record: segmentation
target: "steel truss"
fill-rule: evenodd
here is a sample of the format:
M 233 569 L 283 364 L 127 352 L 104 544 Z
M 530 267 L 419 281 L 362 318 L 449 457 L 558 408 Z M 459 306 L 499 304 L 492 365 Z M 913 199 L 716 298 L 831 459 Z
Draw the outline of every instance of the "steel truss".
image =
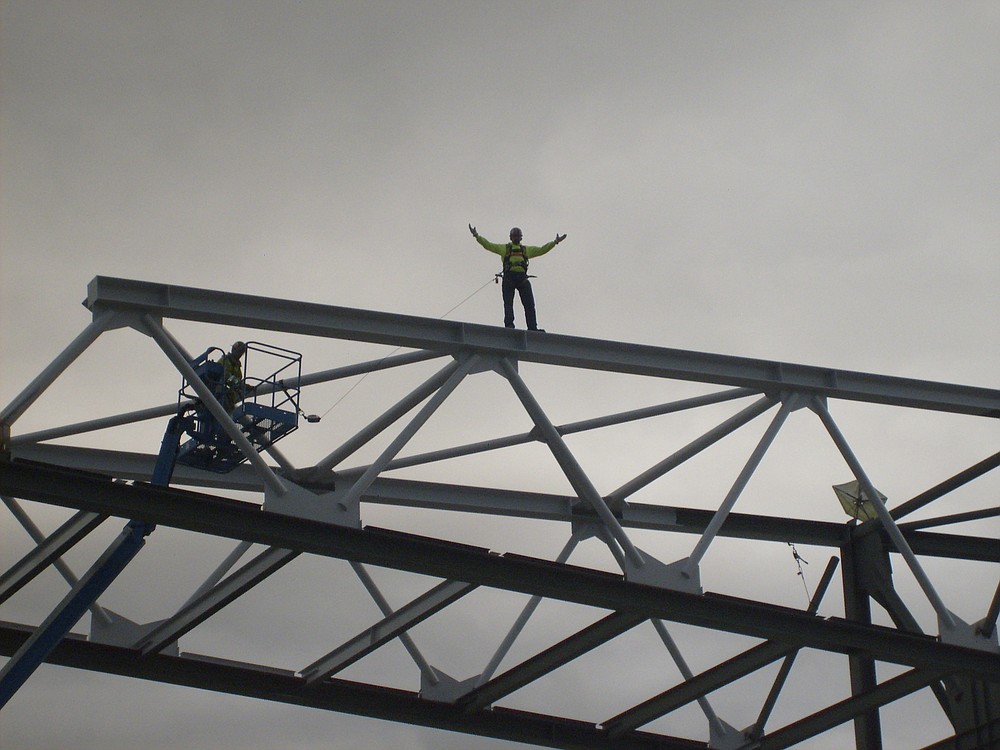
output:
M 908 523 L 903 519 L 996 469 L 1000 460 L 988 447 L 967 467 L 890 510 L 827 405 L 837 399 L 997 420 L 1000 415 L 1000 391 L 780 363 L 497 328 L 97 276 L 88 287 L 92 323 L 1 412 L 0 497 L 36 546 L 0 576 L 0 607 L 52 565 L 69 582 L 71 594 L 39 625 L 0 622 L 0 653 L 10 658 L 0 674 L 0 707 L 43 662 L 559 748 L 785 748 L 852 721 L 857 749 L 882 748 L 881 707 L 919 691 L 930 690 L 955 735 L 932 746 L 959 749 L 1000 746 L 1000 651 L 996 634 L 1000 589 L 972 625 L 951 611 L 923 565 L 932 558 L 1000 564 L 1000 541 L 992 534 L 947 534 L 927 529 L 950 524 L 983 522 L 1000 514 L 995 506 Z M 301 377 L 301 387 L 442 358 L 442 368 L 313 465 L 298 466 L 276 450 L 259 456 L 234 426 L 231 433 L 249 461 L 225 476 L 177 466 L 171 488 L 148 484 L 156 455 L 51 444 L 54 440 L 166 417 L 177 409 L 174 403 L 18 435 L 12 427 L 51 384 L 108 329 L 131 328 L 151 338 L 179 372 L 191 381 L 190 354 L 165 326 L 165 318 L 415 349 Z M 180 652 L 180 640 L 213 616 L 302 555 L 347 561 L 383 616 L 369 627 L 318 648 L 312 663 L 284 665 L 250 663 Z M 791 414 L 811 411 L 857 482 L 874 520 L 849 524 L 736 513 L 734 507 Z M 636 704 L 584 719 L 514 708 L 509 697 L 648 621 L 681 675 Z M 97 598 L 146 543 L 155 545 L 157 525 L 239 542 L 182 606 L 158 622 L 141 625 L 102 607 Z M 717 537 L 831 548 L 833 555 L 805 610 L 705 592 L 700 565 Z M 522 362 L 709 384 L 710 393 L 567 424 L 555 425 L 518 367 Z M 566 440 L 570 435 L 731 402 L 734 413 L 609 493 L 600 492 Z M 363 524 L 363 508 L 374 504 L 562 523 L 568 529 L 565 546 L 554 561 L 496 552 L 455 541 Z M 457 680 L 427 661 L 413 630 L 483 588 L 505 590 L 530 597 L 480 673 Z M 406 457 L 400 453 L 466 378 L 490 371 L 506 380 L 534 426 L 531 431 Z M 385 472 L 531 444 L 549 452 L 573 491 L 567 495 L 391 478 Z M 629 498 L 768 412 L 770 421 L 716 510 L 645 504 Z M 846 656 L 850 693 L 829 692 L 821 709 L 774 727 L 773 712 L 802 649 Z M 596 620 L 500 671 L 538 605 L 547 599 L 596 609 Z M 713 693 L 775 663 L 780 665 L 752 725 L 738 730 L 720 718 L 710 700 Z M 397 639 L 413 662 L 420 690 L 344 680 L 339 674 Z M 671 631 L 678 625 L 753 639 L 744 650 L 696 674 Z M 64 560 L 66 553 L 115 517 L 131 524 L 80 580 Z M 403 605 L 391 605 L 368 570 L 369 565 L 441 579 Z M 902 560 L 937 620 L 937 634 L 926 634 L 893 582 L 890 555 Z M 632 541 L 639 530 L 697 537 L 689 555 L 663 562 Z M 692 704 L 705 716 L 704 731 L 690 739 L 656 731 L 650 725 Z M 571 566 L 568 561 L 579 543 L 592 537 L 605 544 L 620 572 Z M 75 511 L 55 532 L 43 533 L 20 504 L 24 500 Z M 345 468 L 344 462 L 406 417 L 407 421 L 370 464 Z M 840 563 L 844 617 L 818 614 Z M 88 608 L 93 615 L 89 636 L 67 633 Z M 887 612 L 895 627 L 873 624 L 872 600 Z M 226 495 L 234 491 L 263 492 L 263 506 Z M 227 415 L 210 394 L 198 394 L 215 415 Z M 879 680 L 878 665 L 890 665 L 895 676 Z M 254 544 L 265 549 L 239 565 Z M 175 485 L 201 486 L 213 494 L 180 489 Z

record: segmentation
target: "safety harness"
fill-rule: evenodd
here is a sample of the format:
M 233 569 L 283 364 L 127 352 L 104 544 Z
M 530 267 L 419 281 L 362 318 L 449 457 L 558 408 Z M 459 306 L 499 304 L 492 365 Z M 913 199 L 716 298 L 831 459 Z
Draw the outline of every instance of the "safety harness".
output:
M 515 249 L 513 243 L 507 243 L 503 259 L 503 270 L 521 273 L 527 273 L 529 259 L 523 246 L 519 245 Z

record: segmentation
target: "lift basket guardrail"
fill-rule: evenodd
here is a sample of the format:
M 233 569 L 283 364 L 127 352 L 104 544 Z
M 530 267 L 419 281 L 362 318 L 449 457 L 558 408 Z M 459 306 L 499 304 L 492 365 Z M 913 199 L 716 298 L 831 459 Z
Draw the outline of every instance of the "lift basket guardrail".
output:
M 217 347 L 211 347 L 191 363 L 199 378 L 226 409 L 233 421 L 257 451 L 261 452 L 298 428 L 301 369 L 301 354 L 259 342 L 248 342 L 241 360 L 241 372 L 246 374 L 236 383 L 227 382 L 225 367 L 222 361 L 225 352 Z M 226 473 L 247 459 L 242 452 L 185 379 L 179 392 L 179 403 L 194 402 L 184 424 L 184 432 L 191 438 L 179 446 L 176 461 L 185 465 L 218 473 Z M 265 377 L 256 376 L 254 372 L 269 372 Z

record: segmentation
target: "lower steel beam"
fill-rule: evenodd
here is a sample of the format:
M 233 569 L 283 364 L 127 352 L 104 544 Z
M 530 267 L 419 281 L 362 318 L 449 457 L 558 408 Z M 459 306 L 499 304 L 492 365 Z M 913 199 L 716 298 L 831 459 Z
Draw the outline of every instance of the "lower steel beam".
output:
M 0 492 L 26 499 L 116 516 L 135 516 L 150 523 L 329 557 L 567 601 L 612 611 L 637 611 L 643 616 L 844 654 L 866 653 L 879 660 L 925 669 L 962 673 L 991 682 L 1000 681 L 1000 654 L 938 642 L 935 638 L 831 618 L 821 618 L 798 610 L 713 594 L 698 595 L 628 582 L 617 575 L 509 554 L 496 555 L 485 549 L 369 527 L 363 530 L 264 512 L 256 504 L 149 485 L 129 485 L 52 468 L 0 462 Z
M 553 748 L 574 748 L 581 750 L 704 750 L 705 744 L 667 736 L 637 732 L 614 740 L 592 723 L 503 708 L 466 713 L 461 707 L 422 699 L 414 692 L 336 679 L 310 685 L 292 672 L 263 666 L 190 655 L 176 656 L 153 654 L 138 659 L 136 650 L 70 637 L 62 641 L 49 655 L 47 662 L 51 664 L 284 703 Z M 0 623 L 0 656 L 15 653 L 31 635 L 31 627 L 9 623 Z

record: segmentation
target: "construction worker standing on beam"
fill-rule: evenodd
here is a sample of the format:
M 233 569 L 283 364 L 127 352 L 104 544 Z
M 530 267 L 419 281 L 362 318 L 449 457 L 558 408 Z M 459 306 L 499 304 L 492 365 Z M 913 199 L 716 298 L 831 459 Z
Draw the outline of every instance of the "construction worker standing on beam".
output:
M 475 227 L 470 224 L 469 229 L 480 245 L 489 251 L 501 256 L 503 262 L 502 279 L 502 294 L 504 310 L 504 326 L 510 328 L 514 328 L 514 310 L 513 303 L 515 289 L 519 294 L 524 311 L 528 330 L 538 331 L 533 293 L 527 272 L 529 259 L 545 254 L 566 238 L 565 234 L 561 235 L 557 234 L 554 240 L 542 246 L 532 246 L 522 245 L 522 230 L 516 226 L 510 230 L 510 242 L 503 245 L 492 243 L 479 235 Z

